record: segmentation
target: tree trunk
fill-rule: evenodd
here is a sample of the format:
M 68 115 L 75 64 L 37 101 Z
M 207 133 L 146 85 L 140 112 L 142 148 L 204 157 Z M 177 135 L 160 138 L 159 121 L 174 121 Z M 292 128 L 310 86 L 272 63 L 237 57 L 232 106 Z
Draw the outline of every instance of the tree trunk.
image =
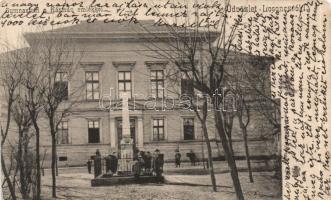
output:
M 55 198 L 56 198 L 56 158 L 56 134 L 54 122 L 53 118 L 49 118 L 51 132 L 52 148 L 52 160 L 51 164 L 52 180 L 52 197 Z
M 9 189 L 10 194 L 13 200 L 14 200 L 18 199 L 16 198 L 15 189 L 10 179 L 10 177 L 7 171 L 7 170 L 4 157 L 3 156 L 3 147 L 8 133 L 11 120 L 11 110 L 13 101 L 14 101 L 12 97 L 14 96 L 10 95 L 9 98 L 7 109 L 7 115 L 6 128 L 4 131 L 1 127 L 1 148 L 1 166 L 4 177 L 6 182 Z M 9 94 L 11 94 L 10 92 Z
M 36 131 L 36 171 L 37 169 L 36 180 L 37 184 L 36 193 L 37 196 L 36 197 L 37 200 L 40 200 L 41 190 L 41 182 L 40 165 L 40 134 L 40 130 L 38 125 L 36 119 L 32 119 L 35 131 Z
M 228 135 L 229 145 L 232 156 L 234 156 L 233 145 L 232 140 L 232 136 L 230 135 L 232 134 Z
M 52 133 L 52 161 L 51 165 L 52 177 L 52 197 L 55 198 L 56 198 L 56 146 L 55 135 L 54 137 Z
M 57 151 L 56 154 L 56 176 L 58 176 L 58 160 Z
M 204 137 L 205 137 L 205 141 L 207 146 L 208 156 L 208 160 L 209 168 L 211 179 L 213 190 L 215 193 L 217 190 L 216 180 L 215 176 L 213 164 L 212 155 L 212 151 L 210 141 L 208 136 L 208 132 L 205 121 L 203 124 L 202 122 Z
M 18 133 L 19 131 L 18 149 L 18 161 L 17 165 L 19 166 L 20 176 L 20 184 L 22 197 L 23 199 L 27 199 L 28 197 L 27 189 L 28 185 L 26 182 L 26 176 L 24 163 L 23 146 L 23 130 L 19 127 Z
M 9 190 L 10 194 L 12 199 L 14 200 L 18 199 L 16 197 L 15 190 L 12 183 L 11 182 L 9 175 L 7 171 L 7 170 L 4 158 L 3 157 L 3 151 L 1 151 L 1 166 L 3 174 Z
M 238 200 L 244 200 L 243 192 L 242 191 L 237 169 L 234 157 L 233 156 L 230 149 L 225 132 L 223 124 L 223 119 L 221 113 L 217 111 L 214 111 L 215 121 L 216 126 L 218 133 L 220 137 L 224 152 L 226 160 L 228 161 L 228 165 L 230 169 L 234 187 L 237 197 Z
M 252 171 L 251 166 L 249 151 L 248 144 L 247 135 L 247 131 L 246 127 L 241 127 L 243 135 L 245 150 L 246 158 L 248 169 L 250 182 L 252 183 L 254 182 L 253 179 Z

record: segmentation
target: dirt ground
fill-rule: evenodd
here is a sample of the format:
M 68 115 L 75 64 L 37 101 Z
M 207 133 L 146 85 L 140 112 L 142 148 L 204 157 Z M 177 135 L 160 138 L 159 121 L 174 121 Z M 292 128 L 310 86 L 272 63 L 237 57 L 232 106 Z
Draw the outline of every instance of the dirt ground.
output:
M 230 175 L 227 173 L 217 174 L 217 178 L 218 192 L 212 192 L 210 184 L 210 177 L 207 175 L 183 175 L 179 174 L 165 175 L 166 182 L 163 184 L 150 184 L 136 185 L 138 184 L 104 187 L 92 187 L 90 182 L 93 177 L 93 174 L 88 174 L 82 170 L 75 171 L 65 172 L 59 174 L 57 181 L 58 188 L 57 193 L 58 199 L 78 199 L 91 200 L 95 199 L 110 200 L 192 200 L 221 200 L 219 199 L 229 200 L 236 199 Z M 254 183 L 250 183 L 249 181 L 247 172 L 240 172 L 240 178 L 245 197 L 245 199 L 260 200 L 268 200 L 281 199 L 281 190 L 279 181 L 273 178 L 272 179 L 273 172 L 253 172 Z M 42 195 L 42 199 L 51 199 L 51 179 L 50 175 L 42 177 L 43 182 Z

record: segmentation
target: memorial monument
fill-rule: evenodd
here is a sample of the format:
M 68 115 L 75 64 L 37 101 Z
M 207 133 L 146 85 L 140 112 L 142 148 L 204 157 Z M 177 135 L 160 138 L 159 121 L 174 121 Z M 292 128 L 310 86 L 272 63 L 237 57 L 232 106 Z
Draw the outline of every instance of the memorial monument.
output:
M 130 174 L 132 170 L 133 159 L 134 157 L 133 142 L 133 138 L 131 138 L 130 127 L 129 113 L 128 94 L 124 93 L 123 92 L 122 99 L 122 138 L 120 142 L 120 156 L 118 169 L 119 173 Z
M 140 171 L 141 167 L 139 162 L 134 161 L 135 156 L 134 147 L 134 141 L 131 137 L 130 125 L 129 114 L 129 99 L 127 94 L 122 95 L 122 138 L 120 142 L 119 156 L 118 163 L 118 169 L 116 174 L 114 169 L 111 173 L 107 172 L 99 176 L 98 174 L 95 178 L 91 180 L 91 186 L 108 186 L 121 184 L 140 183 L 159 183 L 164 181 L 164 177 L 162 176 L 163 168 L 163 157 L 157 156 L 154 160 L 155 165 L 153 169 L 155 175 L 153 175 L 148 169 L 148 173 L 144 173 Z M 108 167 L 106 166 L 107 169 L 112 164 L 108 164 Z M 136 168 L 135 172 L 133 172 L 133 168 Z M 106 170 L 110 171 L 109 169 Z

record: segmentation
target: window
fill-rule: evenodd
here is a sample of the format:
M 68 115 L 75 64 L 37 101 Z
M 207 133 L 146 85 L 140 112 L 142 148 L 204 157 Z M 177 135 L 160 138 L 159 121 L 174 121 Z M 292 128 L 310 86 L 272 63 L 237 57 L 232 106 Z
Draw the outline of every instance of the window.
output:
M 61 122 L 60 122 L 58 126 L 57 137 L 57 144 L 69 144 L 68 126 L 68 122 L 67 121 L 63 121 Z
M 99 72 L 95 71 L 96 72 L 87 72 L 85 73 L 86 85 L 86 99 L 89 100 L 98 100 L 100 95 L 99 94 Z
M 184 74 L 183 73 L 183 78 L 181 80 L 181 94 L 185 95 L 194 96 L 194 92 L 193 81 Z
M 130 99 L 132 97 L 131 76 L 131 71 L 119 71 L 118 74 L 118 90 L 119 98 L 121 98 L 124 93 L 127 93 L 129 96 Z
M 184 118 L 183 121 L 184 138 L 184 140 L 194 140 L 195 136 L 194 138 L 194 118 Z
M 57 72 L 55 76 L 55 81 L 54 86 L 55 96 L 60 100 L 68 100 L 68 76 L 67 72 Z
M 67 156 L 59 156 L 58 160 L 61 161 L 67 161 L 68 160 Z
M 164 140 L 165 139 L 164 134 L 164 119 L 153 119 L 153 140 L 156 141 Z
M 100 136 L 99 121 L 97 120 L 91 120 L 89 121 L 88 122 L 88 143 L 100 143 Z
M 158 98 L 163 98 L 164 96 L 164 74 L 163 70 L 151 70 L 151 93 L 153 97 Z

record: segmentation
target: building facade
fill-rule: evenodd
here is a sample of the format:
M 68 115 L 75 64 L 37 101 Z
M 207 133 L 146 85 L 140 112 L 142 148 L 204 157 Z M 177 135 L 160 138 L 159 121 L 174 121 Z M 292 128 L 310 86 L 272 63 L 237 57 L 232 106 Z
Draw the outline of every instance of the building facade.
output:
M 130 106 L 130 125 L 131 133 L 135 146 L 140 150 L 153 152 L 157 148 L 165 155 L 165 161 L 174 160 L 175 150 L 179 149 L 185 161 L 187 153 L 192 149 L 200 159 L 207 156 L 207 151 L 199 121 L 193 110 L 180 109 L 174 104 L 179 103 L 179 95 L 193 89 L 182 80 L 177 89 L 173 90 L 173 83 L 167 79 L 167 69 L 172 67 L 170 62 L 164 59 L 159 59 L 152 56 L 153 52 L 146 44 L 145 38 L 149 33 L 133 24 L 105 24 L 93 23 L 89 24 L 82 24 L 54 30 L 53 34 L 59 37 L 64 35 L 72 37 L 76 48 L 83 53 L 73 77 L 69 81 L 65 72 L 58 72 L 56 79 L 57 83 L 67 89 L 68 94 L 80 87 L 84 87 L 82 92 L 74 98 L 69 95 L 68 101 L 76 101 L 72 114 L 61 121 L 57 135 L 58 166 L 72 166 L 83 165 L 99 149 L 102 155 L 107 155 L 113 152 L 119 152 L 122 131 L 121 93 L 127 92 L 131 93 Z M 256 112 L 252 114 L 251 121 L 248 127 L 249 147 L 252 156 L 273 155 L 275 151 L 272 138 L 264 136 L 273 131 L 272 127 L 262 115 Z M 47 122 L 41 119 L 41 126 L 42 132 L 41 139 L 42 151 L 45 155 L 45 167 L 50 166 L 51 154 L 51 137 L 49 133 Z M 221 146 L 212 116 L 207 122 L 209 131 L 209 138 L 212 142 L 213 157 L 218 157 L 223 155 Z M 244 156 L 243 141 L 238 121 L 234 119 L 233 130 L 233 142 L 235 156 Z M 145 25 L 150 26 L 150 31 L 164 38 L 169 37 L 167 29 L 160 27 L 153 27 L 151 22 L 145 21 Z M 230 60 L 230 67 L 234 65 L 243 66 L 243 62 L 249 65 L 249 55 L 241 55 Z M 30 43 L 39 38 L 37 33 L 26 34 L 26 38 Z M 269 63 L 265 63 L 263 68 L 269 67 Z

